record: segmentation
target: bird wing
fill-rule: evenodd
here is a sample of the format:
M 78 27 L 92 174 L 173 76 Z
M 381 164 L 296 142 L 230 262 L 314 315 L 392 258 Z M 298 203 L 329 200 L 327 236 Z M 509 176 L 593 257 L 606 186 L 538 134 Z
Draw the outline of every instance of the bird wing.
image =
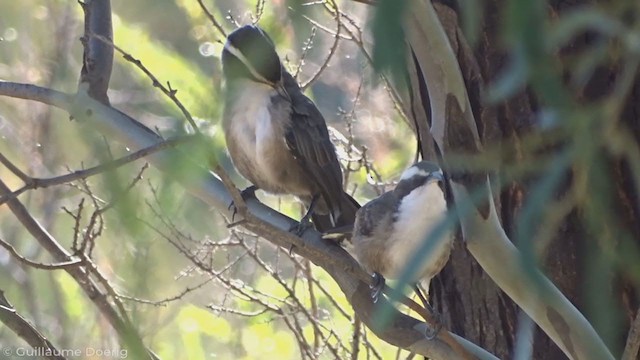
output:
M 357 232 L 356 236 L 362 236 L 369 237 L 373 236 L 387 240 L 391 232 L 394 219 L 394 215 L 397 209 L 398 199 L 394 193 L 391 191 L 381 195 L 364 205 L 357 213 L 356 218 L 355 231 Z
M 292 107 L 291 122 L 285 132 L 286 143 L 293 155 L 306 172 L 315 183 L 332 214 L 335 222 L 339 216 L 341 200 L 344 196 L 342 173 L 333 143 L 331 142 L 326 123 L 322 115 L 312 101 L 304 95 L 291 75 L 284 72 L 285 87 L 292 101 Z

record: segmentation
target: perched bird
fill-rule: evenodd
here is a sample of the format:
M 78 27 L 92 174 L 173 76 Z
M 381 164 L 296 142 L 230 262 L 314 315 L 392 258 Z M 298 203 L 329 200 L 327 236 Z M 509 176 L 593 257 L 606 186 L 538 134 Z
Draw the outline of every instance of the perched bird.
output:
M 365 269 L 374 274 L 377 283 L 373 288 L 372 296 L 376 301 L 384 285 L 384 278 L 398 278 L 420 245 L 426 240 L 433 229 L 447 217 L 447 205 L 442 187 L 444 179 L 442 170 L 434 163 L 423 161 L 414 164 L 404 171 L 395 189 L 382 195 L 366 204 L 358 211 L 354 225 L 352 241 L 356 258 Z M 429 281 L 442 269 L 448 260 L 453 240 L 453 233 L 448 231 L 444 238 L 433 239 L 434 245 L 417 272 L 416 282 L 421 281 L 427 290 Z M 429 305 L 426 300 L 415 286 L 416 291 L 427 307 Z
M 252 195 L 257 188 L 276 194 L 291 194 L 300 199 L 309 209 L 301 221 L 300 234 L 308 225 L 310 216 L 317 229 L 322 232 L 334 228 L 353 224 L 359 204 L 343 191 L 343 176 L 334 146 L 330 140 L 325 120 L 313 102 L 303 94 L 295 79 L 283 67 L 271 39 L 263 30 L 256 26 L 246 25 L 229 34 L 222 53 L 223 74 L 226 81 L 226 93 L 223 126 L 229 154 L 238 172 L 254 185 L 243 192 L 243 196 Z

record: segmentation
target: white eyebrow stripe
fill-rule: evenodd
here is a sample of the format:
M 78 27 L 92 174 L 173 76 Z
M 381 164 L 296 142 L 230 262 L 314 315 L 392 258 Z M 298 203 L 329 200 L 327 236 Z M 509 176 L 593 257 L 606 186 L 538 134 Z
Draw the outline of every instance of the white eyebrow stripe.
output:
M 224 44 L 224 48 L 241 61 L 247 68 L 254 77 L 260 81 L 268 84 L 272 83 L 258 73 L 245 56 L 235 47 L 228 41 Z
M 403 172 L 403 173 L 400 179 L 400 181 L 405 180 L 417 175 L 425 176 L 429 176 L 427 172 L 421 169 L 416 166 L 412 166 Z

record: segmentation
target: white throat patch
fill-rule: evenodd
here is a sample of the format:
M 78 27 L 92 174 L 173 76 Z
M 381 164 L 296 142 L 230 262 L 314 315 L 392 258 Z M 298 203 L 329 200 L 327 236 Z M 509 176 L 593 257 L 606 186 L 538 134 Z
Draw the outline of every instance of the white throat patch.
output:
M 445 219 L 447 212 L 447 204 L 442 192 L 435 181 L 426 184 L 415 189 L 403 198 L 398 209 L 398 217 L 394 225 L 392 237 L 394 241 L 390 243 L 386 253 L 390 255 L 390 278 L 397 277 L 421 245 L 437 225 Z M 424 259 L 422 267 L 419 272 L 419 277 L 430 277 L 434 275 L 432 269 L 435 259 L 439 258 L 444 251 L 449 251 L 450 242 L 445 239 L 440 238 L 430 254 Z

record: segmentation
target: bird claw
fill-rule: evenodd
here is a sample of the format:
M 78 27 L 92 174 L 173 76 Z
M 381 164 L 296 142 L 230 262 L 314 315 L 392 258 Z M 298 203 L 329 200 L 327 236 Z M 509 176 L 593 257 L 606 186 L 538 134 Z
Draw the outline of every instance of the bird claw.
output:
M 435 339 L 438 335 L 443 326 L 443 322 L 440 313 L 436 312 L 420 289 L 416 283 L 414 286 L 414 290 L 416 294 L 420 299 L 423 304 L 424 308 L 429 312 L 434 319 L 433 325 L 436 325 L 432 327 L 431 324 L 427 324 L 427 328 L 425 331 L 425 336 L 427 340 L 431 340 Z
M 385 279 L 382 275 L 377 272 L 372 273 L 373 282 L 369 286 L 371 290 L 371 297 L 373 301 L 373 303 L 377 303 L 378 300 L 384 288 L 385 284 Z
M 250 199 L 256 199 L 255 191 L 258 190 L 258 187 L 254 185 L 251 185 L 246 188 L 240 191 L 240 195 L 243 200 L 246 201 Z M 238 209 L 233 201 L 231 201 L 231 202 L 226 209 L 232 211 L 232 215 L 231 222 L 234 222 L 235 217 L 238 213 Z
M 298 224 L 291 226 L 290 230 L 288 231 L 292 233 L 299 237 L 301 237 L 305 232 L 307 230 L 313 226 L 310 220 L 306 216 L 302 218 Z M 289 250 L 292 250 L 293 246 L 292 248 Z
M 434 317 L 436 318 L 434 322 L 433 327 L 428 324 L 425 330 L 425 338 L 428 340 L 432 340 L 436 338 L 443 327 L 442 319 L 440 315 L 437 313 L 433 312 Z
M 307 230 L 312 227 L 312 224 L 310 220 L 305 215 L 298 224 L 291 226 L 288 231 L 294 234 L 299 237 L 302 237 L 303 235 L 306 231 Z M 289 255 L 291 256 L 295 247 L 295 245 L 291 244 L 288 250 Z

